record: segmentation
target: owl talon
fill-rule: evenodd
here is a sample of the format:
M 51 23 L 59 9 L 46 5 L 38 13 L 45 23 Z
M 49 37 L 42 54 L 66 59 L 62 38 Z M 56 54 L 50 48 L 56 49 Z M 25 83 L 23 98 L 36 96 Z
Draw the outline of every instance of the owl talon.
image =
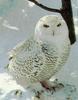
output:
M 47 90 L 51 92 L 52 92 L 52 95 L 54 91 L 55 92 L 60 89 L 64 87 L 65 86 L 61 83 L 53 83 L 52 86 L 50 82 L 50 85 L 48 82 L 44 81 L 45 82 L 41 82 L 42 87 L 43 87 Z
M 36 97 L 40 99 L 40 96 L 41 94 L 38 90 L 36 96 Z
M 35 95 L 35 97 L 39 99 L 40 99 L 40 97 L 44 91 L 43 90 L 39 91 L 35 91 L 34 89 Z
M 14 94 L 17 96 L 21 96 L 22 95 L 22 91 L 20 90 L 16 90 Z
M 53 87 L 50 85 L 45 81 L 41 82 L 40 82 L 42 86 L 43 87 L 47 90 L 49 91 L 54 90 L 55 92 L 55 87 L 53 85 Z

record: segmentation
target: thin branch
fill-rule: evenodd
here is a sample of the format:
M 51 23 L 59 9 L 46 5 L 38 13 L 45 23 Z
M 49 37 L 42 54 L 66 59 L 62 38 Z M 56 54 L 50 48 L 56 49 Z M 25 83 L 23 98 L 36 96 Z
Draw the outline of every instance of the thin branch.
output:
M 58 9 L 56 9 L 50 8 L 40 3 L 35 0 L 27 0 L 32 2 L 33 2 L 33 3 L 42 8 L 45 10 L 52 12 L 55 12 L 60 13 L 62 12 Z

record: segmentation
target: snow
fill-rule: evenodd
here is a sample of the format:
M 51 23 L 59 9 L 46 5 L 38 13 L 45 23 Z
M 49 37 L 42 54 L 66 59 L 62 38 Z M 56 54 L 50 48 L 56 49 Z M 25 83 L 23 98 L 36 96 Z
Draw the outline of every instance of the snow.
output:
M 19 42 L 24 40 L 34 33 L 34 28 L 36 24 L 36 23 L 39 19 L 41 17 L 47 14 L 54 14 L 41 9 L 38 7 L 28 3 L 26 0 L 21 0 L 23 1 L 18 0 L 1 0 L 0 3 L 1 7 L 3 7 L 4 7 L 4 10 L 1 9 L 3 8 L 0 8 L 0 100 L 38 100 L 38 98 L 34 97 L 35 94 L 33 90 L 39 90 L 43 89 L 40 84 L 35 84 L 35 86 L 33 86 L 33 89 L 24 89 L 23 87 L 16 83 L 16 82 L 6 71 L 5 67 L 8 63 L 8 57 L 7 53 Z M 60 72 L 55 75 L 54 78 L 57 77 L 60 82 L 64 84 L 64 88 L 61 89 L 53 93 L 53 95 L 48 91 L 47 93 L 46 89 L 44 93 L 42 93 L 40 100 L 74 100 L 78 100 L 78 63 L 78 20 L 77 11 L 78 13 L 77 7 L 73 6 L 75 27 L 76 34 L 77 40 L 75 44 L 71 46 L 71 51 L 67 64 L 62 68 Z M 56 7 L 59 8 L 61 6 L 59 2 L 59 0 L 51 0 L 53 8 L 54 7 L 58 6 Z M 12 4 L 12 1 L 13 1 L 13 4 L 10 8 L 10 4 Z M 74 2 L 74 6 L 76 4 L 78 3 Z M 49 5 L 49 2 L 47 2 L 47 5 Z M 45 0 L 42 1 L 45 3 Z M 58 2 L 57 4 L 56 6 L 56 2 Z M 69 99 L 69 97 L 71 98 L 73 99 Z M 77 1 L 78 0 L 74 0 L 75 1 Z M 70 92 L 73 91 L 72 93 Z M 40 1 L 41 3 L 41 0 Z M 46 0 L 47 1 L 49 0 Z
M 35 95 L 34 89 L 37 91 L 43 89 L 39 83 L 35 84 L 33 88 L 27 89 L 25 89 L 21 86 L 17 84 L 15 80 L 13 80 L 11 76 L 10 76 L 6 73 L 1 73 L 0 76 L 0 100 L 58 100 L 56 99 L 61 100 L 77 100 L 78 98 L 78 94 L 75 86 L 64 82 L 61 82 L 64 84 L 64 88 L 60 89 L 61 90 L 54 92 L 52 95 L 51 92 L 45 90 L 40 97 L 40 99 L 36 98 Z M 66 99 L 66 98 L 70 98 L 71 99 Z
M 3 26 L 12 30 L 14 30 L 18 31 L 20 29 L 18 27 L 10 25 L 7 20 L 4 20 L 3 25 L 2 23 Z

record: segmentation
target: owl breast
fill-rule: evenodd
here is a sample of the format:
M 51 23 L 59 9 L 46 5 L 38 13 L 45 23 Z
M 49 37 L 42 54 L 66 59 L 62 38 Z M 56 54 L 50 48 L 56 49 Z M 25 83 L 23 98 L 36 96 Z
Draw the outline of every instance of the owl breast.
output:
M 42 45 L 42 51 L 44 52 L 46 60 L 45 61 L 45 66 L 40 75 L 44 78 L 43 79 L 47 80 L 51 78 L 56 72 L 60 71 L 61 67 L 64 66 L 64 65 L 66 62 L 69 56 L 70 50 L 70 44 L 69 39 L 65 39 L 67 40 L 63 41 L 63 43 L 60 47 L 60 49 L 56 44 L 52 43 L 50 45 L 48 44 L 47 43 Z

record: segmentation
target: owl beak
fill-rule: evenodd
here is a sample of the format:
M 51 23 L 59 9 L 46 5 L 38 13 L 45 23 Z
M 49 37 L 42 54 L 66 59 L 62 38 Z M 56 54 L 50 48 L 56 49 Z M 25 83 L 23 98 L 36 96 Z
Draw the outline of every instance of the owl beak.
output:
M 54 35 L 54 30 L 53 32 L 53 37 Z

